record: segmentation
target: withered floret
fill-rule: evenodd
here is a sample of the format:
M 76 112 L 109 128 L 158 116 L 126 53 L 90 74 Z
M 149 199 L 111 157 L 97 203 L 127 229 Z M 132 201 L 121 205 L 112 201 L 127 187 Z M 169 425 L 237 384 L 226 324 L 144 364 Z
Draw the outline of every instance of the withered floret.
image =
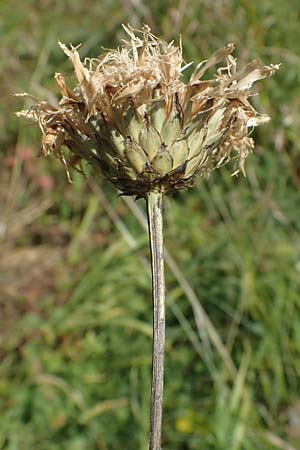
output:
M 53 154 L 61 160 L 68 170 L 69 165 L 79 167 L 82 160 L 88 161 L 98 174 L 103 173 L 123 194 L 145 196 L 150 190 L 168 193 L 191 186 L 196 175 L 207 177 L 213 169 L 220 167 L 234 157 L 237 162 L 235 173 L 241 170 L 244 174 L 244 162 L 254 145 L 253 139 L 248 136 L 249 129 L 269 121 L 268 115 L 258 113 L 248 101 L 253 83 L 273 74 L 279 65 L 264 66 L 258 61 L 252 61 L 238 72 L 236 68 L 236 60 L 232 55 L 234 48 L 232 43 L 214 53 L 209 59 L 199 64 L 187 83 L 183 81 L 182 73 L 189 64 L 184 65 L 181 48 L 154 37 L 147 25 L 140 31 L 124 25 L 129 38 L 120 48 L 108 51 L 98 58 L 87 59 L 82 63 L 76 48 L 59 44 L 73 64 L 78 83 L 74 91 L 69 88 L 63 76 L 57 72 L 55 77 L 62 96 L 58 107 L 53 107 L 47 103 L 38 101 L 31 109 L 17 113 L 38 122 L 43 134 L 42 151 L 44 155 Z M 212 79 L 202 79 L 208 69 L 223 62 Z M 67 147 L 72 156 L 65 157 L 63 146 Z

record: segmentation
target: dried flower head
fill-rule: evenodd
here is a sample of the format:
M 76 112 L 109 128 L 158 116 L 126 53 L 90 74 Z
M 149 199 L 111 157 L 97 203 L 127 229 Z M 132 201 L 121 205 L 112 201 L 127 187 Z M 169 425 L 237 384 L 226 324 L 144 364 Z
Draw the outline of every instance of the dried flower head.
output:
M 63 76 L 56 72 L 55 77 L 62 96 L 58 107 L 54 107 L 45 102 L 39 101 L 29 110 L 19 112 L 18 115 L 32 119 L 38 122 L 43 134 L 42 153 L 46 155 L 52 153 L 61 160 L 68 170 L 69 165 L 80 168 L 81 159 L 88 161 L 98 173 L 102 173 L 108 179 L 123 193 L 144 196 L 150 191 L 171 192 L 191 185 L 196 175 L 208 176 L 212 170 L 226 164 L 232 157 L 237 160 L 236 174 L 240 169 L 244 174 L 244 161 L 254 145 L 253 141 L 248 135 L 251 128 L 269 121 L 269 116 L 257 113 L 248 100 L 253 83 L 273 74 L 279 65 L 264 66 L 258 61 L 253 61 L 237 72 L 236 60 L 232 55 L 234 44 L 229 44 L 198 65 L 187 83 L 183 81 L 182 73 L 189 64 L 184 64 L 181 48 L 154 37 L 147 25 L 140 31 L 124 25 L 129 38 L 120 48 L 106 52 L 98 58 L 87 59 L 82 63 L 76 48 L 59 44 L 73 64 L 78 83 L 74 91 L 69 88 Z M 207 70 L 223 61 L 223 65 L 217 69 L 216 74 L 212 79 L 202 79 Z M 68 148 L 72 155 L 65 156 L 63 146 Z

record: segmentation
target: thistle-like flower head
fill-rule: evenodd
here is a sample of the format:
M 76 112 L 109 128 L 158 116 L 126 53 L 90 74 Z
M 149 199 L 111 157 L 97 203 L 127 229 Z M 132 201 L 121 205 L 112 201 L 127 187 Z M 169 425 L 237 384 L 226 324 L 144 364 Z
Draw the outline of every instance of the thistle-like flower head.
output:
M 61 74 L 56 73 L 55 77 L 62 96 L 57 108 L 38 100 L 32 108 L 17 114 L 38 121 L 43 134 L 42 153 L 46 155 L 52 153 L 63 162 L 67 169 L 71 166 L 79 167 L 82 160 L 88 161 L 94 167 L 96 175 L 100 173 L 109 180 L 124 194 L 143 196 L 153 190 L 168 193 L 191 185 L 196 175 L 208 176 L 212 170 L 223 165 L 233 158 L 237 160 L 236 173 L 240 170 L 244 173 L 244 161 L 253 148 L 254 142 L 249 136 L 249 130 L 270 120 L 267 115 L 256 112 L 248 100 L 254 82 L 272 75 L 279 65 L 264 66 L 258 61 L 253 61 L 238 71 L 235 59 L 232 55 L 234 44 L 229 44 L 198 65 L 187 83 L 183 81 L 182 73 L 189 64 L 184 64 L 181 48 L 154 37 L 147 25 L 140 31 L 124 26 L 129 38 L 123 41 L 121 48 L 107 51 L 98 58 L 87 59 L 82 63 L 77 49 L 60 43 L 62 49 L 72 62 L 78 82 L 77 87 L 72 91 Z M 222 62 L 213 79 L 202 79 L 207 70 Z M 67 157 L 64 147 L 69 150 Z

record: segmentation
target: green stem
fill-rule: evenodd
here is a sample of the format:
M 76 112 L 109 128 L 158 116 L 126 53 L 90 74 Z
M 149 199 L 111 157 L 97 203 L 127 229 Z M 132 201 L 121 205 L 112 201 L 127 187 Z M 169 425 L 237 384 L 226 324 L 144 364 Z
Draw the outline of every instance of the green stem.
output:
M 150 419 L 150 437 L 149 450 L 161 450 L 161 438 L 162 416 L 164 367 L 165 322 L 165 291 L 164 268 L 163 245 L 162 197 L 162 193 L 154 192 L 150 192 L 147 197 L 148 217 L 149 235 L 151 255 L 152 281 L 153 313 L 153 338 L 152 361 L 152 377 L 151 396 Z

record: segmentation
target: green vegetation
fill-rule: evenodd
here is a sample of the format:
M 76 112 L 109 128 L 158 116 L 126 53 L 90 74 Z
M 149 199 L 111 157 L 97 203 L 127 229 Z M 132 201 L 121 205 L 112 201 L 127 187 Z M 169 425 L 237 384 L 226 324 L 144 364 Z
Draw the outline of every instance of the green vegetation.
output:
M 282 68 L 275 76 L 259 84 L 260 96 L 252 98 L 256 108 L 271 115 L 273 121 L 255 132 L 256 150 L 247 160 L 247 178 L 233 178 L 227 167 L 189 191 L 180 193 L 167 201 L 165 211 L 165 241 L 170 253 L 197 294 L 198 300 L 187 298 L 184 282 L 179 283 L 172 270 L 167 268 L 167 326 L 165 404 L 163 438 L 163 450 L 297 450 L 300 446 L 300 231 L 299 208 L 300 200 L 299 129 L 300 107 L 300 5 L 298 1 L 283 2 L 278 0 L 254 1 L 152 1 L 150 7 L 140 1 L 47 0 L 19 2 L 1 0 L 0 4 L 1 68 L 2 89 L 0 93 L 1 121 L 0 235 L 1 241 L 0 280 L 1 284 L 0 371 L 0 450 L 147 450 L 151 365 L 151 310 L 147 235 L 129 207 L 144 209 L 143 200 L 133 205 L 116 196 L 115 190 L 105 182 L 97 188 L 76 174 L 72 174 L 73 184 L 69 185 L 63 168 L 51 159 L 38 159 L 40 132 L 14 118 L 13 112 L 23 107 L 21 98 L 13 98 L 13 93 L 27 91 L 51 101 L 56 90 L 53 72 L 70 73 L 69 63 L 57 45 L 57 41 L 83 43 L 81 54 L 98 54 L 100 46 L 113 48 L 122 36 L 121 23 L 129 21 L 135 27 L 148 22 L 155 33 L 169 40 L 182 35 L 185 59 L 198 62 L 228 42 L 236 42 L 238 56 L 244 61 L 261 57 L 265 63 L 282 63 Z M 201 303 L 211 322 L 199 307 Z

